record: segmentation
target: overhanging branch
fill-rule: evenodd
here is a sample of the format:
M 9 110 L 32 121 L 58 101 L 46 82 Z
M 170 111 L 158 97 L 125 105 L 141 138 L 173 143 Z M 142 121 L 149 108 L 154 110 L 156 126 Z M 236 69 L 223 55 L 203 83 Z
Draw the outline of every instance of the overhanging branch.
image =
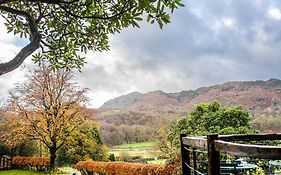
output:
M 50 4 L 57 4 L 59 3 L 70 4 L 80 1 L 78 0 L 28 0 L 26 1 L 32 2 L 36 2 Z M 0 0 L 0 5 L 9 3 L 14 1 L 18 1 L 16 0 Z M 17 0 L 19 1 L 21 0 Z
M 0 76 L 7 73 L 12 71 L 19 67 L 27 57 L 33 53 L 33 52 L 39 48 L 41 39 L 41 36 L 36 26 L 35 22 L 33 18 L 28 12 L 19 10 L 4 6 L 0 6 L 0 11 L 4 11 L 9 13 L 21 16 L 25 18 L 26 19 L 29 26 L 30 32 L 30 43 L 23 48 L 21 50 L 13 59 L 5 63 L 1 63 L 0 66 Z
M 67 14 L 76 18 L 83 19 L 97 19 L 106 20 L 114 18 L 119 16 L 123 14 L 129 10 L 130 10 L 130 6 L 128 9 L 125 8 L 128 2 L 128 0 L 123 6 L 121 10 L 119 10 L 121 11 L 115 14 L 110 15 L 112 16 L 102 16 L 94 15 L 86 16 L 88 15 L 82 16 L 78 15 L 72 12 L 65 7 L 66 6 L 61 5 L 61 3 L 58 4 L 60 8 L 66 12 Z
M 80 1 L 78 0 L 30 0 L 28 1 L 35 2 L 40 2 L 50 4 L 57 4 L 62 3 L 66 4 L 70 4 Z

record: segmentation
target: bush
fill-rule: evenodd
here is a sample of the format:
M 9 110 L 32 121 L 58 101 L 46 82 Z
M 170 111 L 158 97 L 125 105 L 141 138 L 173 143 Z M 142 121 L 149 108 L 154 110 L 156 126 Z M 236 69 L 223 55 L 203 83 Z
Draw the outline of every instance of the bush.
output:
M 76 130 L 72 132 L 68 138 L 65 143 L 60 149 L 58 152 L 57 160 L 58 166 L 72 165 L 80 161 L 89 160 L 103 161 L 107 161 L 108 159 L 108 147 L 102 144 L 100 136 L 98 127 L 96 123 L 92 121 L 86 121 L 85 123 Z
M 122 175 L 170 175 L 171 171 L 167 169 L 164 165 L 156 164 L 145 164 L 135 163 L 115 162 L 103 162 L 87 161 L 83 161 L 78 163 L 74 167 L 79 170 L 83 173 L 86 172 L 89 174 L 98 174 L 103 175 L 101 174 L 112 175 L 117 175 L 115 174 Z
M 120 155 L 119 160 L 122 161 L 127 162 L 131 162 L 132 161 L 132 157 L 129 155 L 128 151 L 122 150 L 120 153 Z
M 23 169 L 27 169 L 36 168 L 36 170 L 44 170 L 49 169 L 50 165 L 50 159 L 46 157 L 26 157 L 16 156 L 12 158 L 12 166 L 18 168 Z
M 114 161 L 112 162 L 116 161 L 116 158 L 114 154 L 113 153 L 109 154 L 109 159 L 108 157 L 109 161 Z

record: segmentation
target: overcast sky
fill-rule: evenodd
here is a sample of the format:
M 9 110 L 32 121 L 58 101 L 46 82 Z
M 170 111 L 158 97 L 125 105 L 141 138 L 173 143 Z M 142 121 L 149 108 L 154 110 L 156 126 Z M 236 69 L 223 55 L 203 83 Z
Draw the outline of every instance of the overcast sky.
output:
M 77 80 L 82 86 L 90 88 L 88 95 L 92 98 L 91 106 L 98 107 L 108 100 L 121 95 L 135 91 L 144 92 L 160 90 L 167 92 L 176 92 L 184 90 L 195 89 L 202 86 L 208 86 L 229 81 L 262 80 L 273 78 L 281 78 L 281 0 L 186 0 L 185 7 L 175 12 L 172 16 L 172 22 L 161 30 L 157 25 L 142 24 L 140 29 L 131 28 L 123 30 L 120 34 L 110 37 L 111 51 L 100 53 L 90 53 L 86 55 L 88 64 L 83 68 L 82 73 L 77 73 Z M 12 36 L 7 34 L 1 18 L 0 20 L 0 60 L 11 58 L 21 47 L 22 41 Z M 14 84 L 23 79 L 23 74 L 26 70 L 25 65 L 15 71 L 0 77 L 0 94 L 2 98 Z M 31 65 L 30 57 L 24 64 Z

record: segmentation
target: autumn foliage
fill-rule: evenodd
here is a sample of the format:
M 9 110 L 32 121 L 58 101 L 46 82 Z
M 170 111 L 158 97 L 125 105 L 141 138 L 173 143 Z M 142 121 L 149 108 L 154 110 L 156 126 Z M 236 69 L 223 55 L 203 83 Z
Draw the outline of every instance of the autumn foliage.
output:
M 75 165 L 75 168 L 83 172 L 87 171 L 85 172 L 92 174 L 96 173 L 100 174 L 113 175 L 119 174 L 117 175 L 169 175 L 171 174 L 170 170 L 165 167 L 164 165 L 156 164 L 143 164 L 135 163 L 115 162 L 105 162 L 85 161 L 81 161 Z
M 50 166 L 50 158 L 46 157 L 26 157 L 16 156 L 12 158 L 12 164 L 14 167 L 28 169 L 32 168 L 36 168 L 37 170 L 41 170 L 48 169 Z
M 9 129 L 5 134 L 4 141 L 9 144 L 19 144 L 27 140 L 34 140 L 39 141 L 48 149 L 50 157 L 50 166 L 54 170 L 57 151 L 61 148 L 71 135 L 85 120 L 88 115 L 84 107 L 88 100 L 88 99 L 85 95 L 86 89 L 80 87 L 74 80 L 74 74 L 67 70 L 59 70 L 54 72 L 49 68 L 48 63 L 42 63 L 39 68 L 32 71 L 27 75 L 27 81 L 18 85 L 15 89 L 10 92 L 10 97 L 8 103 L 7 121 L 5 122 Z

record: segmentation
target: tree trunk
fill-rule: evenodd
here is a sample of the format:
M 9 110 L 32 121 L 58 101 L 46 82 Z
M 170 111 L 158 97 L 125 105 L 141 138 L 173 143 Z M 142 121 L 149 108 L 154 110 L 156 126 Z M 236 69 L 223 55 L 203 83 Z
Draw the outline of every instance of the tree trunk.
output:
M 50 148 L 50 166 L 51 170 L 54 170 L 55 169 L 55 165 L 56 153 L 57 149 L 55 148 Z

